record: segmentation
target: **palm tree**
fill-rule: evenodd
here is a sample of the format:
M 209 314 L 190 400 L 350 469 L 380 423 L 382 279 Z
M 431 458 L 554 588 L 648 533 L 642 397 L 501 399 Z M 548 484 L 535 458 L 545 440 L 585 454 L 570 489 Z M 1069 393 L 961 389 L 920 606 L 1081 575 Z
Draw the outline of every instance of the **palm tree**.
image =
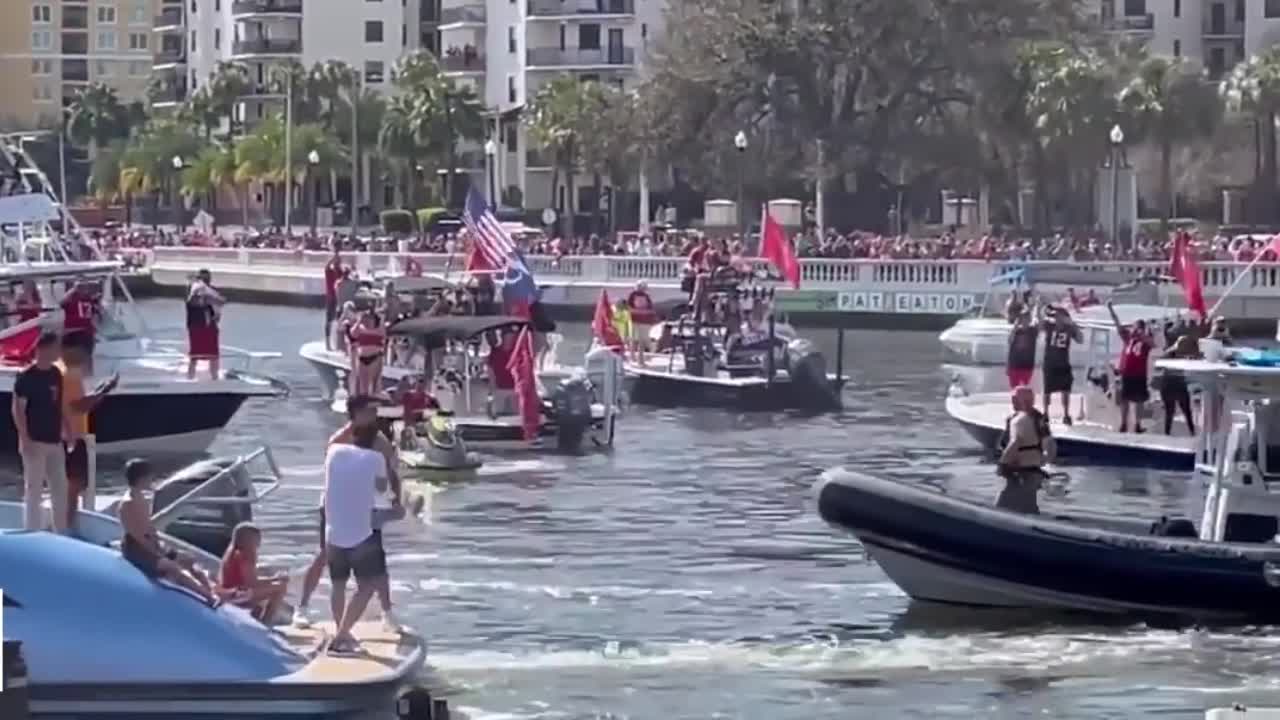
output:
M 90 174 L 88 181 L 88 191 L 99 204 L 104 207 L 120 197 L 120 179 L 121 163 L 126 147 L 126 140 L 117 139 L 106 145 L 99 147 L 97 153 L 91 161 Z
M 291 167 L 288 173 L 290 183 L 300 180 L 306 207 L 310 220 L 312 236 L 316 235 L 316 212 L 315 207 L 316 189 L 313 183 L 313 172 L 316 176 L 329 172 L 344 159 L 342 144 L 319 124 L 312 123 L 295 127 L 291 134 L 290 141 L 292 148 L 290 154 Z M 312 164 L 311 159 L 313 152 L 316 162 Z
M 88 149 L 91 158 L 96 155 L 97 148 L 117 138 L 125 137 L 129 134 L 128 111 L 118 98 L 114 89 L 102 83 L 94 83 L 77 92 L 70 106 L 70 114 L 67 124 L 67 131 L 71 141 Z
M 181 158 L 186 164 L 198 157 L 203 147 L 202 141 L 191 132 L 188 126 L 172 120 L 154 120 L 135 134 L 121 155 L 118 191 L 127 196 L 148 193 L 153 194 L 153 226 L 158 225 L 160 197 L 166 190 L 175 188 L 177 175 L 180 171 L 174 167 L 173 158 Z
M 210 90 L 209 85 L 198 89 L 190 95 L 179 110 L 179 117 L 184 121 L 201 128 L 206 141 L 211 142 L 214 131 L 219 125 L 225 114 L 223 109 L 219 107 L 216 100 Z
M 415 208 L 419 203 L 418 180 L 420 163 L 430 151 L 424 141 L 429 138 L 429 130 L 423 126 L 422 117 L 413 98 L 408 95 L 396 95 L 389 100 L 379 133 L 378 144 L 381 153 L 388 161 L 400 177 L 403 204 Z
M 181 178 L 181 188 L 183 193 L 189 196 L 204 196 L 215 218 L 215 231 L 216 221 L 217 199 L 219 192 L 233 182 L 235 167 L 235 155 L 232 149 L 223 145 L 209 145 L 183 170 Z
M 255 89 L 246 65 L 235 62 L 222 61 L 218 63 L 203 89 L 207 91 L 210 107 L 227 120 L 227 138 L 237 135 L 237 126 L 235 118 L 235 109 L 243 97 Z
M 1123 110 L 1141 136 L 1154 142 L 1159 149 L 1161 158 L 1160 173 L 1160 202 L 1161 218 L 1167 223 L 1174 211 L 1176 192 L 1173 181 L 1172 158 L 1175 145 L 1197 141 L 1212 134 L 1221 114 L 1221 103 L 1213 87 L 1205 83 L 1203 71 L 1181 58 L 1154 56 L 1143 61 L 1136 74 L 1120 92 L 1118 98 Z
M 524 118 L 532 145 L 553 156 L 554 162 L 551 193 L 553 206 L 558 195 L 561 173 L 566 178 L 568 207 L 558 209 L 572 217 L 575 212 L 575 175 L 581 167 L 583 138 L 590 133 L 593 121 L 592 113 L 597 112 L 600 106 L 600 89 L 595 83 L 584 83 L 569 75 L 557 77 L 537 91 Z
M 449 205 L 454 205 L 458 199 L 454 179 L 458 164 L 458 141 L 463 140 L 480 140 L 484 135 L 484 106 L 470 86 L 458 86 L 442 74 L 437 60 L 433 54 L 424 50 L 407 55 L 397 65 L 395 71 L 395 84 L 400 91 L 408 97 L 418 124 L 419 141 L 426 146 L 442 149 L 446 163 L 444 178 L 443 195 Z
M 262 183 L 266 189 L 266 195 L 273 214 L 277 205 L 274 184 L 282 182 L 285 177 L 284 124 L 278 116 L 271 116 L 256 126 L 253 132 L 239 138 L 234 149 L 236 169 L 234 175 L 235 182 L 244 190 L 245 224 L 248 225 L 248 185 L 254 182 Z
M 1263 219 L 1264 212 L 1273 216 L 1272 197 L 1277 187 L 1277 142 L 1275 124 L 1280 108 L 1280 46 L 1275 46 L 1237 65 L 1219 87 L 1228 111 L 1250 115 L 1258 125 L 1260 138 L 1257 150 L 1262 156 L 1258 164 L 1259 171 L 1255 179 L 1254 195 L 1250 203 L 1254 210 L 1255 221 Z

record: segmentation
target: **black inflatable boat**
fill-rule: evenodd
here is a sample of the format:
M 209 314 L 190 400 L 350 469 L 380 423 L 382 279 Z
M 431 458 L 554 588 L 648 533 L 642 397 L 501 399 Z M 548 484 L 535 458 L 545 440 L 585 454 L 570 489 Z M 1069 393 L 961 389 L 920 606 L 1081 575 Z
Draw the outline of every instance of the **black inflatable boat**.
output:
M 1224 542 L 1198 540 L 1190 520 L 1164 521 L 1145 524 L 1091 517 L 1025 515 L 957 498 L 934 490 L 839 469 L 826 472 L 815 486 L 818 510 L 825 522 L 856 535 L 872 558 L 896 584 L 916 600 L 977 606 L 1055 609 L 1227 621 L 1280 621 L 1280 547 L 1272 542 L 1278 532 L 1276 516 L 1234 513 L 1227 515 Z

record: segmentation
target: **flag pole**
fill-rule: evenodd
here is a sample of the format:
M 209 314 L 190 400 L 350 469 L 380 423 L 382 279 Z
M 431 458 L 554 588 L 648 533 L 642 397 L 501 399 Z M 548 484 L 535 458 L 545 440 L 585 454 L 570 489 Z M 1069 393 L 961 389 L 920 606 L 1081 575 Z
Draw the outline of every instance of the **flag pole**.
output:
M 1201 320 L 1208 322 L 1210 318 L 1216 315 L 1218 309 L 1237 287 L 1245 277 L 1249 275 L 1254 266 L 1261 260 L 1264 251 L 1257 254 L 1246 267 L 1243 271 L 1238 274 L 1232 283 L 1222 295 L 1217 300 L 1213 306 L 1207 313 L 1207 317 Z

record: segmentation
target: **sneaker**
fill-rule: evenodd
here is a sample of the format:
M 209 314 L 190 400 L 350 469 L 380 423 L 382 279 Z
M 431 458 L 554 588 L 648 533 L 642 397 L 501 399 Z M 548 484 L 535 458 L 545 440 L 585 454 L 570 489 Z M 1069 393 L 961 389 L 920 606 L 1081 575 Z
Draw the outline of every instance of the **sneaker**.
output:
M 388 632 L 400 633 L 403 632 L 403 626 L 400 624 L 393 611 L 389 610 L 384 611 L 382 625 L 383 629 Z
M 309 608 L 305 606 L 298 606 L 294 611 L 292 624 L 300 628 L 306 629 L 311 627 L 313 622 L 310 616 Z

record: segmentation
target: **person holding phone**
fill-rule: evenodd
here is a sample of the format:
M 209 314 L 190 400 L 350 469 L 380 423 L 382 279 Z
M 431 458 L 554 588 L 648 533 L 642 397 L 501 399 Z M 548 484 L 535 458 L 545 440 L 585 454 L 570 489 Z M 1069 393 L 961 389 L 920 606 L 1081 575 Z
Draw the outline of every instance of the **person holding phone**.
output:
M 90 432 L 90 415 L 102 401 L 118 385 L 118 375 L 112 375 L 90 393 L 86 393 L 84 379 L 89 373 L 88 365 L 91 354 L 92 339 L 82 334 L 69 334 L 63 339 L 60 363 L 56 363 L 62 373 L 62 409 L 65 420 L 64 445 L 66 453 L 66 469 L 68 498 L 66 525 L 73 534 L 77 529 L 78 512 L 88 480 L 88 453 L 86 439 Z

